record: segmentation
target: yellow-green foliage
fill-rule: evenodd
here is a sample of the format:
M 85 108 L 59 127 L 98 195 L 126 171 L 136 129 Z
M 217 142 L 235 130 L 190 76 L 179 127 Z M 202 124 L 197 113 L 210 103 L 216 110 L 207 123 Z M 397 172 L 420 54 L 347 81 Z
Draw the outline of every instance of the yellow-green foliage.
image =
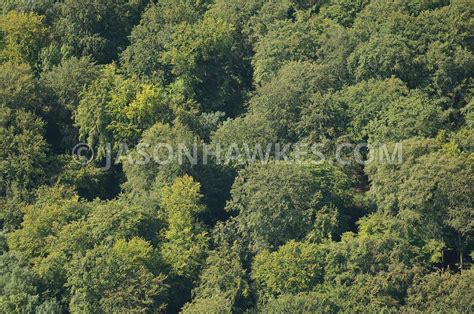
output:
M 45 38 L 46 34 L 46 28 L 44 24 L 44 17 L 32 12 L 20 12 L 10 11 L 9 13 L 0 16 L 0 32 L 2 36 L 0 40 L 0 62 L 4 62 L 8 61 L 16 63 L 28 63 L 33 65 L 40 49 L 42 42 Z
M 286 293 L 295 293 L 312 290 L 317 283 L 321 282 L 323 262 L 318 245 L 293 241 L 289 241 L 274 252 L 263 251 L 256 256 L 252 265 L 252 277 L 255 281 L 259 292 L 264 298 L 275 296 Z
M 174 273 L 181 276 L 194 277 L 197 269 L 202 263 L 207 246 L 208 238 L 207 234 L 200 225 L 197 219 L 197 215 L 206 209 L 201 204 L 200 184 L 194 181 L 192 177 L 186 176 L 177 178 L 171 186 L 163 189 L 162 205 L 167 215 L 167 220 L 168 226 L 163 235 L 164 242 L 161 248 L 161 252 L 165 260 L 171 267 Z

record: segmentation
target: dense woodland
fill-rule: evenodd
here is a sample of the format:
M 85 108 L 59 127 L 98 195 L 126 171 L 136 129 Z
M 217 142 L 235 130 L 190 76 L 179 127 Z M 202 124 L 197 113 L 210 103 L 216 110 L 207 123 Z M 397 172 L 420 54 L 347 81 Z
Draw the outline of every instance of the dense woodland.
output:
M 35 0 L 2 0 L 0 22 L 0 313 L 133 313 L 137 312 L 232 313 L 352 313 L 379 312 L 474 313 L 474 271 L 470 268 L 474 250 L 474 33 L 474 0 Z M 403 144 L 403 163 L 335 163 L 330 152 L 325 162 L 316 162 L 309 154 L 304 161 L 279 161 L 272 155 L 269 162 L 243 163 L 221 163 L 212 158 L 208 164 L 172 161 L 168 164 L 135 165 L 124 158 L 107 171 L 101 169 L 108 152 L 117 153 L 122 142 L 129 145 L 128 157 L 134 155 L 140 143 L 223 145 L 222 146 L 271 143 L 322 143 L 326 153 L 341 142 Z M 70 150 L 80 141 L 94 148 L 95 160 L 87 165 L 75 162 Z

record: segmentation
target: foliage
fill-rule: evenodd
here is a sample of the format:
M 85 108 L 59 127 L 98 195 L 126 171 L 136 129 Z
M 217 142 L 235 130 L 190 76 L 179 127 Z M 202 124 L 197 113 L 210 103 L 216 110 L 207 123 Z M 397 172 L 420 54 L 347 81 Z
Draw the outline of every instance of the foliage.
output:
M 96 79 L 98 75 L 98 69 L 95 65 L 93 60 L 89 57 L 76 58 L 72 56 L 72 58 L 64 60 L 59 65 L 55 66 L 50 70 L 42 73 L 42 80 L 45 86 L 51 89 L 51 90 L 57 98 L 58 104 L 71 112 L 73 112 L 77 107 L 80 101 L 80 94 L 85 87 L 86 87 Z
M 224 297 L 219 295 L 216 295 L 211 297 L 203 299 L 198 299 L 190 303 L 185 304 L 182 310 L 183 313 L 232 313 L 231 309 L 231 305 L 229 301 Z
M 206 16 L 202 20 L 194 24 L 183 23 L 179 25 L 173 35 L 171 42 L 166 46 L 167 50 L 161 57 L 164 63 L 172 67 L 172 73 L 178 82 L 183 84 L 186 96 L 194 99 L 201 104 L 203 111 L 214 111 L 218 110 L 233 113 L 237 112 L 236 108 L 241 101 L 240 90 L 235 87 L 245 88 L 246 81 L 240 72 L 243 72 L 235 41 L 236 32 L 233 26 L 219 19 Z
M 2 178 L 0 185 L 0 195 L 4 196 L 10 193 L 15 189 L 32 189 L 44 180 L 46 157 L 47 144 L 43 136 L 43 131 L 44 123 L 40 118 L 29 112 L 21 109 L 15 110 L 2 105 L 0 108 L 0 119 L 1 123 L 0 136 L 0 141 L 2 146 L 1 155 L 0 171 Z
M 39 113 L 47 111 L 47 109 L 41 99 L 41 89 L 29 65 L 21 63 L 19 64 L 8 62 L 0 64 L 0 101 L 3 105 L 13 109 L 24 109 Z
M 27 260 L 15 254 L 9 252 L 1 255 L 0 258 L 0 310 L 3 312 L 13 312 L 32 311 L 38 302 L 39 297 L 36 283 L 37 279 L 35 275 L 28 266 Z
M 473 290 L 474 280 L 471 269 L 460 274 L 453 274 L 447 271 L 434 272 L 420 278 L 409 291 L 408 299 L 407 310 L 411 311 L 428 312 L 443 312 L 447 311 L 464 312 L 468 312 L 472 311 L 474 301 L 469 293 L 465 292 Z
M 131 146 L 137 144 L 142 131 L 159 121 L 164 122 L 169 120 L 170 112 L 169 106 L 165 101 L 165 92 L 161 87 L 144 83 L 139 85 L 136 80 L 126 78 L 117 73 L 114 65 L 104 67 L 99 77 L 82 93 L 80 102 L 75 115 L 75 119 L 79 129 L 79 137 L 87 141 L 92 147 L 98 148 L 98 157 L 105 156 L 107 143 L 111 143 L 112 147 L 115 151 L 119 149 L 121 142 Z
M 267 83 L 258 88 L 255 95 L 250 101 L 249 107 L 251 114 L 267 119 L 276 132 L 278 139 L 290 141 L 295 141 L 301 131 L 298 125 L 300 120 L 305 116 L 310 114 L 314 117 L 318 114 L 328 116 L 326 121 L 311 121 L 311 125 L 318 125 L 320 129 L 315 131 L 319 133 L 329 128 L 340 116 L 339 109 L 323 105 L 319 108 L 314 104 L 318 102 L 321 97 L 321 94 L 337 85 L 337 79 L 326 66 L 322 66 L 309 62 L 290 62 L 282 67 L 274 77 Z M 319 109 L 326 110 L 322 113 L 318 113 Z
M 17 63 L 26 63 L 34 66 L 37 60 L 39 51 L 46 35 L 46 28 L 43 22 L 44 17 L 31 12 L 19 12 L 11 11 L 6 14 L 0 16 L 0 32 L 3 34 L 0 42 L 0 63 L 8 62 Z
M 142 153 L 136 149 L 130 153 L 131 159 L 135 162 L 124 162 L 125 173 L 127 177 L 126 187 L 137 191 L 144 190 L 149 190 L 157 186 L 162 186 L 168 183 L 172 183 L 175 178 L 189 173 L 192 166 L 191 161 L 184 156 L 179 162 L 178 145 L 181 145 L 182 149 L 188 151 L 194 158 L 194 144 L 197 148 L 200 141 L 185 125 L 177 124 L 173 126 L 166 124 L 157 123 L 144 132 L 142 139 L 138 145 Z M 142 156 L 146 154 L 153 162 L 141 164 L 138 162 L 146 159 Z
M 332 29 L 339 27 L 329 21 L 315 17 L 309 18 L 302 16 L 294 22 L 289 20 L 276 22 L 271 27 L 267 35 L 255 45 L 255 55 L 253 59 L 255 82 L 259 84 L 266 82 L 277 73 L 281 66 L 290 61 L 316 61 L 323 53 L 322 45 L 325 32 L 332 32 Z
M 288 313 L 312 313 L 322 311 L 329 313 L 334 313 L 339 311 L 339 307 L 323 294 L 315 292 L 309 292 L 311 293 L 288 294 L 282 295 L 277 298 L 270 301 L 262 307 L 261 311 L 271 313 L 281 312 Z
M 472 213 L 472 184 L 472 160 L 469 153 L 456 153 L 452 154 L 440 151 L 440 147 L 431 141 L 415 139 L 403 142 L 405 162 L 401 166 L 397 167 L 375 163 L 368 168 L 373 187 L 371 193 L 381 209 L 392 211 L 407 209 L 413 209 L 432 217 L 434 222 L 450 225 L 463 234 L 468 235 L 472 233 L 472 224 L 459 223 L 471 221 L 469 217 Z M 397 190 L 392 189 L 396 184 Z
M 206 252 L 207 244 L 207 234 L 196 221 L 196 216 L 205 209 L 200 203 L 201 194 L 199 194 L 200 184 L 193 181 L 192 177 L 184 176 L 175 180 L 171 187 L 163 189 L 163 194 L 162 205 L 166 213 L 167 227 L 163 235 L 164 241 L 161 248 L 161 254 L 166 261 L 171 267 L 173 273 L 179 276 L 194 278 L 197 271 L 201 264 Z
M 182 22 L 192 23 L 196 22 L 204 10 L 205 2 L 184 0 L 176 1 L 167 0 L 156 3 L 152 3 L 146 8 L 141 17 L 140 23 L 133 28 L 130 37 L 130 44 L 121 55 L 121 59 L 124 67 L 129 73 L 136 75 L 141 78 L 146 78 L 154 82 L 159 82 L 163 83 L 170 79 L 170 70 L 161 59 L 161 55 L 166 52 L 165 46 L 172 40 L 173 33 Z
M 191 304 L 185 305 L 188 310 L 197 308 L 197 303 L 204 303 L 218 296 L 222 297 L 226 301 L 222 304 L 229 304 L 233 309 L 242 308 L 245 304 L 245 299 L 249 297 L 250 289 L 245 269 L 243 268 L 238 251 L 238 247 L 234 246 L 230 247 L 226 245 L 210 252 L 204 267 L 199 278 L 199 283 L 193 291 L 194 298 Z
M 322 258 L 317 245 L 304 243 L 300 243 L 293 241 L 289 241 L 272 254 L 265 250 L 256 255 L 255 259 L 252 265 L 252 278 L 255 282 L 258 292 L 264 297 L 274 297 L 282 294 L 289 293 L 294 294 L 310 290 L 316 285 L 322 281 Z
M 440 106 L 418 91 L 414 91 L 406 97 L 403 97 L 389 104 L 382 110 L 380 118 L 370 121 L 368 127 L 371 131 L 369 134 L 369 141 L 377 143 L 388 142 L 395 142 L 417 136 L 424 136 L 429 137 L 435 135 L 437 130 L 440 128 L 442 119 Z
M 344 26 L 349 27 L 352 25 L 359 12 L 363 10 L 364 8 L 370 1 L 364 0 L 351 1 L 343 0 L 337 0 L 331 1 L 326 5 L 321 8 L 321 14 L 322 16 L 333 20 Z
M 159 274 L 155 275 L 150 269 L 153 258 L 153 250 L 149 243 L 139 238 L 134 238 L 128 241 L 118 240 L 112 247 L 98 246 L 83 255 L 79 254 L 74 257 L 70 265 L 67 285 L 70 287 L 72 295 L 69 307 L 72 312 L 98 310 L 105 312 L 142 312 L 151 307 L 154 298 L 162 296 L 166 291 L 166 287 L 163 282 L 164 276 Z
M 474 114 L 473 0 L 99 0 L 3 0 L 0 9 L 0 312 L 13 313 L 190 313 L 378 313 L 473 312 L 474 204 Z M 77 156 L 77 143 L 90 145 L 89 156 Z
M 54 244 L 54 239 L 60 234 L 62 227 L 66 224 L 84 217 L 87 213 L 88 209 L 85 205 L 80 203 L 77 195 L 69 188 L 60 186 L 47 189 L 45 188 L 37 190 L 36 202 L 21 209 L 24 215 L 21 229 L 17 230 L 10 234 L 8 239 L 9 247 L 14 250 L 19 251 L 24 255 L 30 258 L 33 263 L 37 265 L 43 261 L 42 259 L 48 257 L 51 245 Z
M 54 148 L 61 150 L 68 150 L 74 146 L 78 132 L 74 125 L 72 117 L 75 113 L 80 101 L 81 92 L 91 84 L 97 77 L 99 72 L 93 61 L 88 57 L 79 58 L 72 57 L 72 58 L 64 60 L 58 65 L 53 67 L 48 71 L 41 74 L 41 82 L 44 87 L 50 96 L 49 101 L 54 104 L 49 112 L 47 117 L 49 122 L 48 127 L 50 142 L 53 142 Z
M 58 9 L 58 16 L 54 24 L 55 32 L 61 39 L 62 44 L 69 47 L 77 57 L 91 55 L 97 60 L 102 63 L 107 63 L 117 58 L 118 53 L 124 49 L 128 42 L 127 38 L 134 24 L 138 21 L 140 13 L 146 1 L 130 1 L 126 0 L 114 1 L 96 1 L 90 0 L 78 2 L 71 0 L 67 0 L 60 3 Z
M 348 198 L 348 179 L 340 170 L 328 166 L 309 163 L 275 162 L 265 164 L 254 164 L 241 171 L 235 181 L 231 191 L 232 199 L 227 205 L 227 210 L 237 213 L 238 229 L 244 238 L 249 240 L 249 250 L 256 252 L 266 248 L 274 249 L 292 239 L 303 239 L 313 226 L 315 216 L 320 209 L 327 205 L 332 205 L 343 208 Z

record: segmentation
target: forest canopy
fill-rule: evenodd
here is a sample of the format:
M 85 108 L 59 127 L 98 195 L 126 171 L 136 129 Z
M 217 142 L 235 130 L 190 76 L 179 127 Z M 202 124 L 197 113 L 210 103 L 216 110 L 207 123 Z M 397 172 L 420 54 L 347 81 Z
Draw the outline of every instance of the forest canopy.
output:
M 474 0 L 3 0 L 0 5 L 0 313 L 360 313 L 385 312 L 426 313 L 474 313 L 474 59 Z

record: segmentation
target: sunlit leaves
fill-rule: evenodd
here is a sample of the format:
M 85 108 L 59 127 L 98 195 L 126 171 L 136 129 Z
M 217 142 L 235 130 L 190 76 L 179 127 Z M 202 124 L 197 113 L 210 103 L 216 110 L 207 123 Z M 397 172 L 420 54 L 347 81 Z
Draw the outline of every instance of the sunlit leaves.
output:
M 39 50 L 40 50 L 46 35 L 46 28 L 43 22 L 44 17 L 38 15 L 32 12 L 27 13 L 11 11 L 9 13 L 0 16 L 0 30 L 2 34 L 2 38 L 0 40 L 0 62 L 27 63 L 33 66 L 36 64 Z

